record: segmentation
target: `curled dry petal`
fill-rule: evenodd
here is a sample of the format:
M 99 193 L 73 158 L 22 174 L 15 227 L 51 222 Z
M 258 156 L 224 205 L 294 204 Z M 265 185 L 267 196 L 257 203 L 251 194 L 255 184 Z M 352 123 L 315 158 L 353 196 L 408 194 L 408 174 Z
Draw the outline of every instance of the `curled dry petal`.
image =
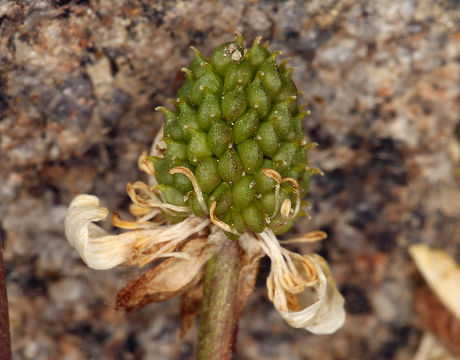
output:
M 308 255 L 302 256 L 281 248 L 273 233 L 266 229 L 260 236 L 262 249 L 271 259 L 271 270 L 267 282 L 268 295 L 277 310 L 289 325 L 298 328 L 304 328 L 316 334 L 327 334 L 332 333 L 342 326 L 345 320 L 344 300 L 338 291 L 333 280 L 326 262 L 318 255 Z
M 119 212 L 114 212 L 111 217 L 111 220 L 112 224 L 118 228 L 122 229 L 126 229 L 130 230 L 135 229 L 149 229 L 156 228 L 160 225 L 159 224 L 155 222 L 150 222 L 144 219 L 148 217 L 143 217 L 143 218 L 136 221 L 132 221 L 126 220 L 121 219 L 118 213 Z M 154 217 L 155 215 L 152 210 L 152 213 L 148 215 Z M 154 211 L 156 210 L 158 209 L 154 209 Z
M 236 229 L 223 221 L 217 218 L 217 217 L 214 213 L 216 206 L 217 202 L 215 200 L 211 205 L 209 212 L 209 214 L 210 218 L 214 225 L 223 230 L 236 235 L 240 235 Z
M 317 255 L 308 256 L 315 265 L 318 279 L 317 283 L 309 287 L 307 287 L 301 292 L 294 295 L 299 306 L 303 310 L 297 311 L 279 311 L 281 315 L 291 326 L 299 328 L 304 328 L 313 333 L 318 334 L 329 334 L 334 332 L 340 328 L 345 322 L 344 300 L 339 292 L 331 275 L 327 264 L 324 259 Z
M 423 244 L 411 245 L 409 249 L 410 254 L 432 291 L 437 295 L 440 300 L 447 309 L 460 320 L 460 292 L 459 288 L 460 280 L 460 267 L 448 254 L 441 250 L 431 249 L 427 246 Z
M 138 168 L 142 171 L 148 174 L 148 175 L 155 176 L 155 170 L 152 162 L 148 160 L 148 155 L 147 151 L 144 150 L 141 154 L 138 160 Z
M 210 221 L 192 217 L 188 218 L 178 224 L 143 230 L 136 230 L 116 235 L 111 235 L 92 222 L 105 220 L 108 214 L 108 209 L 99 206 L 99 198 L 89 195 L 78 195 L 71 203 L 65 221 L 65 233 L 70 244 L 77 249 L 82 259 L 89 267 L 100 270 L 109 269 L 121 264 L 142 266 L 149 262 L 161 257 L 175 256 L 174 249 L 179 246 L 188 238 L 208 225 Z M 143 227 L 144 223 L 140 223 L 139 228 Z
M 157 208 L 152 209 L 143 207 L 140 206 L 133 203 L 129 205 L 129 210 L 130 214 L 137 218 L 141 218 L 142 217 L 144 221 L 150 220 L 151 219 L 160 214 L 161 214 L 161 210 Z
M 203 273 L 202 268 L 204 264 L 215 252 L 217 248 L 215 243 L 209 242 L 207 237 L 193 239 L 186 243 L 180 252 L 188 255 L 184 258 L 171 258 L 164 261 L 158 265 L 146 271 L 138 278 L 127 285 L 117 294 L 116 307 L 130 310 L 136 307 L 144 306 L 152 302 L 157 302 L 169 299 L 186 291 L 195 285 L 201 280 Z
M 198 201 L 204 212 L 208 211 L 203 195 L 197 180 L 195 176 L 191 170 L 185 167 L 181 166 L 177 166 L 173 168 L 171 168 L 168 173 L 172 175 L 177 174 L 182 174 L 186 176 L 190 181 L 191 182 L 196 195 Z
M 319 241 L 323 240 L 327 238 L 327 234 L 325 232 L 317 230 L 318 231 L 313 231 L 305 234 L 298 237 L 287 240 L 280 240 L 279 242 L 284 245 L 289 244 L 310 243 Z
M 108 269 L 116 266 L 122 263 L 127 259 L 132 248 L 132 244 L 136 241 L 136 237 L 131 235 L 127 237 L 122 238 L 110 235 L 104 230 L 93 223 L 98 221 L 105 220 L 108 214 L 108 209 L 99 206 L 99 198 L 89 195 L 78 195 L 70 204 L 65 221 L 65 231 L 67 239 L 72 246 L 77 249 L 84 262 L 90 267 L 96 269 Z
M 189 213 L 190 211 L 188 207 L 171 205 L 165 202 L 160 201 L 156 195 L 150 189 L 146 184 L 140 181 L 136 181 L 134 184 L 128 183 L 126 187 L 127 192 L 133 203 L 138 206 L 151 209 L 154 208 L 162 209 L 171 214 L 175 214 L 171 211 L 175 211 L 181 213 Z

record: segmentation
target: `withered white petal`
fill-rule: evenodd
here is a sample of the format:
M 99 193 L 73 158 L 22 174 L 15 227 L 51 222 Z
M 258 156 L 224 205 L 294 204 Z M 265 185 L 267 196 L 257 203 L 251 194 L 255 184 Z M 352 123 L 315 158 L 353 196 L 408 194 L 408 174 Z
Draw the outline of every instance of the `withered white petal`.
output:
M 259 235 L 261 241 L 261 247 L 271 260 L 271 270 L 267 282 L 268 295 L 277 310 L 289 325 L 298 328 L 304 328 L 315 334 L 329 334 L 334 332 L 342 326 L 345 320 L 344 300 L 338 291 L 332 278 L 326 262 L 319 255 L 303 256 L 282 249 L 271 230 L 266 230 Z
M 419 270 L 432 290 L 451 313 L 460 319 L 460 267 L 448 254 L 441 250 L 431 249 L 427 246 L 423 244 L 410 245 L 409 251 Z
M 188 218 L 180 223 L 169 226 L 164 226 L 154 229 L 132 231 L 116 235 L 111 235 L 92 222 L 105 220 L 108 214 L 108 209 L 99 206 L 99 198 L 89 195 L 78 195 L 71 203 L 65 221 L 65 233 L 70 244 L 77 249 L 82 259 L 89 267 L 100 270 L 109 269 L 121 264 L 137 265 L 141 266 L 160 257 L 166 257 L 179 245 L 190 236 L 195 234 L 209 224 L 209 221 L 193 217 Z
M 345 322 L 344 300 L 338 290 L 325 260 L 318 255 L 313 255 L 309 257 L 315 265 L 318 278 L 318 283 L 313 286 L 309 292 L 308 288 L 302 293 L 296 295 L 300 303 L 307 307 L 303 310 L 298 312 L 287 312 L 283 318 L 294 327 L 304 327 L 309 331 L 316 334 L 329 334 L 334 332 L 340 328 Z M 315 312 L 309 317 L 308 310 L 312 307 Z

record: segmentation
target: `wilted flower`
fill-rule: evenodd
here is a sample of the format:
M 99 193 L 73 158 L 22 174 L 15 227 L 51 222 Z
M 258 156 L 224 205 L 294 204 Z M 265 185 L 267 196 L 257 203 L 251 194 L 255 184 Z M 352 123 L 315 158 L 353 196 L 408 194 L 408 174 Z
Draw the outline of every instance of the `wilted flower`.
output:
M 226 235 L 210 210 L 210 218 L 197 218 L 187 208 L 164 203 L 151 186 L 141 182 L 127 185 L 127 190 L 134 204 L 130 209 L 136 220 L 132 221 L 121 220 L 115 212 L 111 220 L 115 226 L 129 231 L 116 235 L 111 235 L 94 223 L 107 219 L 108 210 L 100 206 L 98 197 L 90 195 L 79 195 L 71 202 L 65 222 L 66 235 L 71 245 L 77 249 L 84 262 L 91 268 L 105 270 L 119 265 L 142 266 L 159 259 L 164 260 L 124 287 L 117 296 L 117 307 L 129 309 L 164 300 L 182 294 L 198 284 L 203 276 L 203 266 L 218 250 Z M 260 258 L 265 254 L 271 258 L 271 270 L 267 280 L 268 295 L 276 309 L 289 325 L 298 328 L 304 328 L 316 334 L 332 333 L 342 326 L 345 320 L 344 301 L 337 289 L 325 260 L 318 255 L 300 255 L 283 248 L 270 228 L 260 233 L 247 232 L 236 240 L 245 252 L 245 258 L 240 278 L 241 297 L 247 299 L 252 291 Z M 175 224 L 166 224 L 161 210 L 187 214 L 183 221 Z M 295 239 L 289 240 L 284 243 L 317 241 L 326 237 L 322 231 L 316 231 Z M 139 159 L 140 168 L 152 174 L 147 165 L 147 158 L 145 152 Z M 159 150 L 162 140 L 160 136 L 153 148 Z
M 253 289 L 260 258 L 265 254 L 271 258 L 271 270 L 267 280 L 268 296 L 281 316 L 292 326 L 323 334 L 336 331 L 344 322 L 343 298 L 339 293 L 324 259 L 317 255 L 299 255 L 284 248 L 274 235 L 284 233 L 292 227 L 296 219 L 306 213 L 301 209 L 311 176 L 321 171 L 308 166 L 308 152 L 315 144 L 304 139 L 303 118 L 307 113 L 298 103 L 298 93 L 285 62 L 276 64 L 277 52 L 270 53 L 266 46 L 260 46 L 260 38 L 256 39 L 250 49 L 244 49 L 242 36 L 238 33 L 235 40 L 217 47 L 207 61 L 197 50 L 189 69 L 184 69 L 187 80 L 178 92 L 175 104 L 176 112 L 159 106 L 166 118 L 165 124 L 155 140 L 150 153 L 144 152 L 138 160 L 139 168 L 151 176 L 149 185 L 139 181 L 127 184 L 127 192 L 133 203 L 130 210 L 136 221 L 121 220 L 116 213 L 111 217 L 114 226 L 131 231 L 112 236 L 94 223 L 106 219 L 108 210 L 100 206 L 98 198 L 88 195 L 77 196 L 71 203 L 66 220 L 66 236 L 88 266 L 97 269 L 107 269 L 120 265 L 142 266 L 163 259 L 138 278 L 123 288 L 117 296 L 117 307 L 129 309 L 182 294 L 190 297 L 203 278 L 203 265 L 230 239 L 238 242 L 243 253 L 238 288 L 238 311 L 239 315 Z M 318 231 L 287 242 L 307 242 L 323 239 L 325 234 Z

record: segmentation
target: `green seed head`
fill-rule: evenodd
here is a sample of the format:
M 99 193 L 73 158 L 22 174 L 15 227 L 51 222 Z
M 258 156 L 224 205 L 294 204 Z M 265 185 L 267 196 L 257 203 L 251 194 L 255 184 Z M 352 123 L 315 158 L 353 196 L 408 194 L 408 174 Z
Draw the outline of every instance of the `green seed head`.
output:
M 242 36 L 238 34 L 234 41 L 216 47 L 208 60 L 193 47 L 194 58 L 188 69 L 183 69 L 186 75 L 186 83 L 178 90 L 175 112 L 163 107 L 157 108 L 165 114 L 164 139 L 167 147 L 163 157 L 151 157 L 157 182 L 156 191 L 161 192 L 165 201 L 178 206 L 188 206 L 194 215 L 200 217 L 210 217 L 217 226 L 234 235 L 242 234 L 246 231 L 261 232 L 268 226 L 277 234 L 285 233 L 293 224 L 296 218 L 305 213 L 300 208 L 302 199 L 307 193 L 310 177 L 320 170 L 308 168 L 308 151 L 314 144 L 305 142 L 302 122 L 305 114 L 298 105 L 298 92 L 290 77 L 291 69 L 286 69 L 286 62 L 277 65 L 278 52 L 270 53 L 265 46 L 260 46 L 260 38 L 256 39 L 249 50 L 244 49 Z

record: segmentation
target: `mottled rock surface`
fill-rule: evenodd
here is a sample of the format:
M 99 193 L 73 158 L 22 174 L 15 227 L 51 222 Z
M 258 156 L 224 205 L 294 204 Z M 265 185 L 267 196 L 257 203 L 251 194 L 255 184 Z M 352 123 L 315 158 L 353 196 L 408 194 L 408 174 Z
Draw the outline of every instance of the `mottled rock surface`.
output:
M 129 202 L 124 190 L 126 182 L 143 178 L 137 168 L 137 157 L 151 142 L 163 118 L 152 109 L 173 96 L 184 79 L 179 69 L 192 59 L 191 44 L 206 54 L 219 44 L 232 38 L 234 29 L 242 32 L 248 44 L 258 34 L 270 41 L 270 50 L 280 49 L 297 69 L 292 75 L 313 114 L 305 120 L 307 136 L 320 144 L 309 160 L 324 171 L 326 176 L 314 179 L 308 200 L 312 203 L 312 220 L 300 222 L 294 232 L 318 229 L 328 231 L 329 239 L 313 246 L 298 246 L 298 251 L 317 251 L 327 258 L 346 301 L 348 316 L 345 326 L 336 335 L 316 336 L 287 326 L 267 299 L 264 282 L 269 270 L 269 261 L 262 262 L 257 288 L 240 323 L 237 359 L 411 359 L 424 331 L 411 303 L 418 277 L 407 252 L 408 245 L 419 242 L 439 246 L 460 260 L 460 2 L 451 0 L 433 2 L 410 0 L 372 1 L 359 0 L 294 2 L 238 1 L 230 3 L 190 1 L 0 0 L 0 235 L 5 242 L 5 255 L 14 359 L 189 359 L 193 355 L 194 330 L 180 340 L 178 300 L 155 304 L 129 314 L 114 311 L 114 297 L 118 289 L 137 272 L 132 269 L 97 271 L 87 269 L 63 236 L 63 221 L 68 203 L 77 193 L 91 193 L 100 197 L 111 210 L 126 209 Z

